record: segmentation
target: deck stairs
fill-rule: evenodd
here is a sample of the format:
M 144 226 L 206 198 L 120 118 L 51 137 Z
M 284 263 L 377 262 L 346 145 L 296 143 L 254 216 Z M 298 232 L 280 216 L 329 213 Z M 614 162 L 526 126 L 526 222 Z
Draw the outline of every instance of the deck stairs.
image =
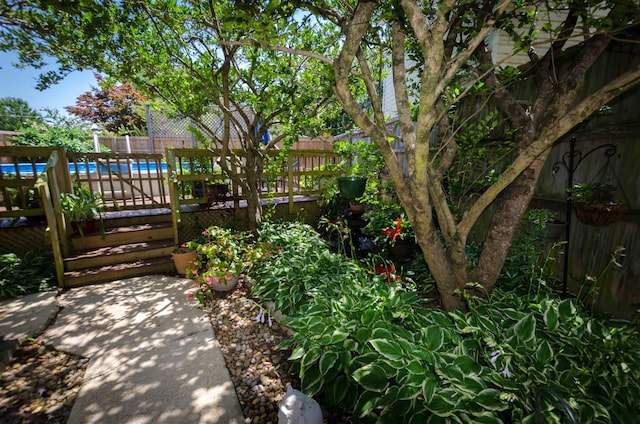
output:
M 64 259 L 64 287 L 66 288 L 150 274 L 176 274 L 171 254 L 174 247 L 173 230 L 170 214 L 160 213 L 142 215 L 112 214 L 103 218 L 104 234 L 98 228 L 86 235 L 75 234 L 70 238 L 71 250 L 70 256 Z

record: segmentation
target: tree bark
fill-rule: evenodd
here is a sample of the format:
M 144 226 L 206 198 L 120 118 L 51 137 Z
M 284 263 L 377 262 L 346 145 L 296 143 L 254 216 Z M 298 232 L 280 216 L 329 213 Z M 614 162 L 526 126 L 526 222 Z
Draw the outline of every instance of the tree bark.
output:
M 362 79 L 353 69 L 354 58 L 358 57 L 365 76 L 369 75 L 362 59 L 363 44 L 377 5 L 371 1 L 360 1 L 343 27 L 345 37 L 339 57 L 334 62 L 335 92 L 343 108 L 380 149 L 399 198 L 415 231 L 416 237 L 435 281 L 444 308 L 450 310 L 465 306 L 464 298 L 458 294 L 470 282 L 479 282 L 489 292 L 494 286 L 521 220 L 533 196 L 535 187 L 553 143 L 607 102 L 639 82 L 639 70 L 636 66 L 580 101 L 586 73 L 605 49 L 610 39 L 608 35 L 595 35 L 585 42 L 583 49 L 573 53 L 572 61 L 558 76 L 555 60 L 565 40 L 556 40 L 548 54 L 541 61 L 531 61 L 531 69 L 537 80 L 537 93 L 529 99 L 515 98 L 516 91 L 497 77 L 496 66 L 484 45 L 488 33 L 512 2 L 500 1 L 487 7 L 478 31 L 455 49 L 446 45 L 447 40 L 452 43 L 449 12 L 455 12 L 456 2 L 450 1 L 442 3 L 436 15 L 425 12 L 421 3 L 414 0 L 401 0 L 392 27 L 392 63 L 394 88 L 408 171 L 406 177 L 389 143 L 389 135 L 379 113 L 367 113 L 357 101 L 350 89 L 349 81 L 354 75 Z M 478 60 L 477 82 L 483 82 L 512 128 L 517 129 L 513 160 L 496 181 L 458 218 L 448 205 L 448 194 L 442 181 L 449 168 L 457 149 L 453 136 L 457 130 L 446 119 L 451 107 L 472 92 L 467 89 L 458 95 L 449 95 L 447 89 L 473 52 Z M 411 32 L 423 55 L 417 116 L 407 94 L 407 73 L 404 67 L 406 41 L 404 31 Z M 469 272 L 465 249 L 468 235 L 484 211 L 491 205 L 497 206 L 482 251 L 479 264 L 473 272 Z M 446 142 L 435 155 L 429 145 L 430 134 L 436 129 Z M 570 12 L 563 28 L 563 33 L 569 33 L 575 27 L 576 15 Z M 379 101 L 372 89 L 368 89 L 372 104 L 378 107 Z M 529 100 L 528 107 L 522 100 Z
M 523 215 L 526 211 L 533 196 L 539 176 L 551 149 L 549 149 L 529 166 L 495 201 L 497 208 L 492 217 L 490 224 L 490 229 L 484 244 L 478 265 L 471 275 L 471 281 L 482 283 L 487 292 L 492 290 L 500 273 Z

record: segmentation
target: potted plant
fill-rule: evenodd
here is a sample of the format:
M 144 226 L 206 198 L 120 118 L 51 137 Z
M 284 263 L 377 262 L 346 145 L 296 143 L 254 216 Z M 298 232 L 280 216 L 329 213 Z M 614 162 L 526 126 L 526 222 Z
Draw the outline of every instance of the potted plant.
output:
M 68 221 L 70 222 L 73 229 L 79 232 L 83 237 L 85 233 L 92 232 L 95 228 L 96 222 L 95 218 L 98 217 L 101 227 L 101 232 L 103 232 L 102 221 L 102 216 L 101 214 L 104 209 L 104 199 L 100 192 L 92 192 L 88 186 L 76 186 L 73 193 L 61 193 L 61 209 Z
M 211 182 L 207 181 L 206 186 L 206 194 L 208 201 L 208 207 L 215 203 L 222 202 L 226 200 L 229 193 L 229 186 L 226 182 L 219 180 Z
M 223 178 L 223 171 L 218 163 L 214 162 L 212 165 L 200 168 L 199 172 L 207 174 L 207 178 L 204 182 L 203 192 L 199 197 L 207 197 L 207 203 L 205 204 L 207 208 L 216 203 L 225 201 L 229 192 L 229 182 Z
M 343 157 L 341 164 L 344 175 L 338 178 L 338 187 L 342 196 L 349 199 L 355 199 L 360 197 L 364 194 L 366 187 L 367 179 L 378 174 L 384 165 L 382 158 L 375 143 L 367 143 L 363 141 L 351 142 L 336 142 L 333 149 Z
M 227 180 L 223 179 L 223 171 L 221 167 L 213 158 L 207 157 L 199 157 L 193 159 L 191 163 L 183 164 L 181 171 L 181 175 L 201 175 L 205 178 L 194 179 L 188 184 L 183 184 L 180 189 L 181 191 L 181 196 L 185 197 L 190 196 L 197 199 L 206 199 L 200 202 L 206 208 L 210 207 L 213 203 L 221 201 L 226 198 L 229 191 L 229 185 Z
M 363 218 L 367 221 L 367 225 L 363 228 L 363 233 L 370 235 L 374 238 L 375 243 L 383 247 L 387 248 L 391 256 L 400 259 L 409 257 L 413 251 L 415 244 L 415 235 L 410 223 L 401 207 L 396 204 L 381 204 L 381 205 L 364 213 Z
M 197 218 L 196 219 L 196 227 L 202 230 L 200 235 L 188 242 L 182 244 L 174 249 L 171 254 L 178 274 L 185 275 L 187 274 L 189 268 L 193 268 L 196 264 L 197 251 L 196 248 L 198 245 L 206 243 L 208 240 L 208 231 L 202 229 Z
M 572 202 L 576 216 L 580 221 L 586 224 L 604 227 L 620 220 L 629 209 L 629 205 L 621 200 L 617 197 L 617 187 L 613 185 L 600 182 L 594 183 L 582 183 L 576 184 L 569 190 L 569 198 Z
M 198 288 L 193 296 L 202 302 L 207 297 L 212 297 L 214 291 L 229 291 L 236 287 L 240 275 L 248 265 L 244 260 L 246 251 L 244 246 L 246 235 L 232 233 L 230 230 L 215 226 L 203 230 L 204 241 L 200 239 L 188 242 L 185 247 L 195 251 L 197 256 L 186 269 L 186 277 L 194 279 Z
M 192 267 L 197 255 L 196 250 L 190 249 L 186 243 L 178 247 L 171 253 L 177 273 L 183 275 L 187 274 L 187 267 Z

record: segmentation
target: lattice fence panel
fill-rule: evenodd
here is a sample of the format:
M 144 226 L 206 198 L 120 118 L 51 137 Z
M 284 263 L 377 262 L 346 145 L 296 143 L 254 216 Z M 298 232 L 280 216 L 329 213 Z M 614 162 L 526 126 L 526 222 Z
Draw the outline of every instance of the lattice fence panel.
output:
M 45 239 L 45 225 L 29 225 L 10 228 L 0 228 L 0 254 L 14 253 L 20 256 L 24 255 L 27 251 L 38 249 L 46 246 Z

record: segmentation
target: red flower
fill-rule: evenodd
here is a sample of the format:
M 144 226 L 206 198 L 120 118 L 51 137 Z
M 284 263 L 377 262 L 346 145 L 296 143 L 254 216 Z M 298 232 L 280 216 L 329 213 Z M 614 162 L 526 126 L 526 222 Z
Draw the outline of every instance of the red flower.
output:
M 390 283 L 394 281 L 401 281 L 400 277 L 396 273 L 395 266 L 393 263 L 388 266 L 383 265 L 375 266 L 374 269 L 375 272 L 387 278 L 385 282 Z
M 401 218 L 397 218 L 395 221 L 396 225 L 394 229 L 393 227 L 388 227 L 382 230 L 382 234 L 390 236 L 392 236 L 392 240 L 395 242 L 397 237 L 402 231 L 401 227 L 403 222 Z

